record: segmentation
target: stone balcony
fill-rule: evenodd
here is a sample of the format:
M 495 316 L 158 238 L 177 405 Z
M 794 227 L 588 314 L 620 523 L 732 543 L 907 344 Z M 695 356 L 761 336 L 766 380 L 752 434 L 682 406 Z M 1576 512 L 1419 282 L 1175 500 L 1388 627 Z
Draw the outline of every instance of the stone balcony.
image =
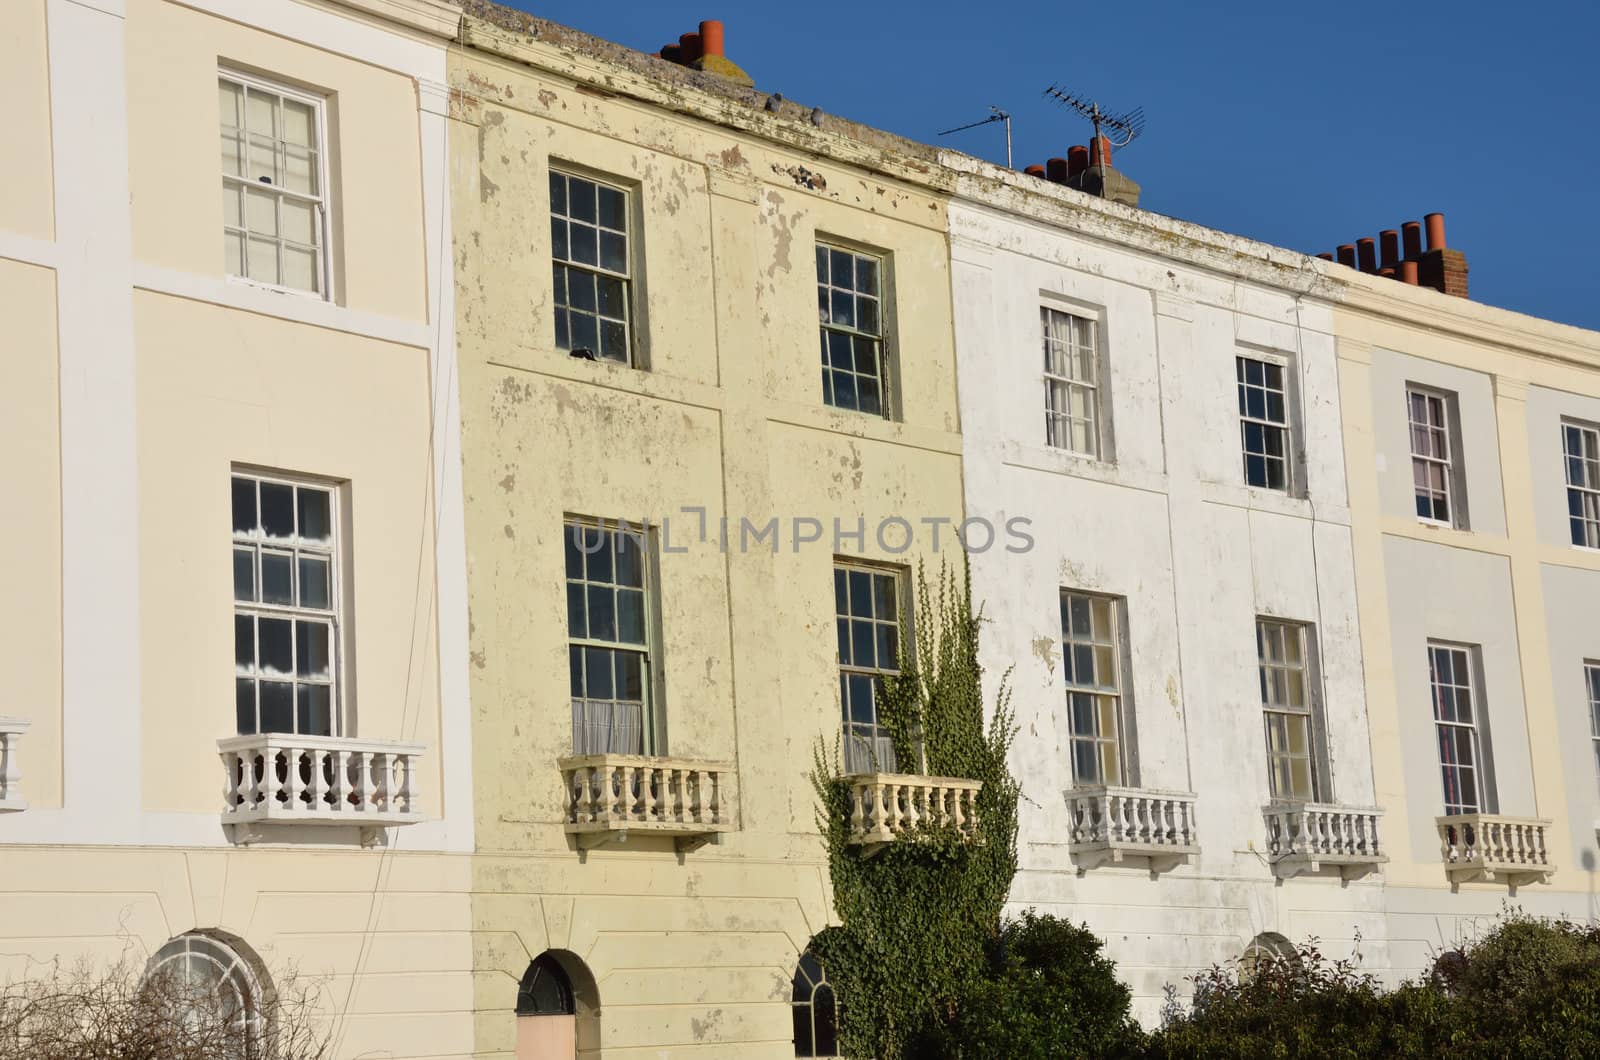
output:
M 1263 806 L 1268 857 L 1276 874 L 1284 880 L 1305 873 L 1315 874 L 1325 869 L 1336 869 L 1341 879 L 1346 882 L 1367 875 L 1389 859 L 1380 846 L 1379 827 L 1382 811 L 1376 809 L 1283 801 Z
M 19 744 L 31 723 L 18 718 L 0 717 L 0 813 L 21 811 L 28 807 L 22 793 Z
M 982 789 L 981 781 L 955 778 L 883 773 L 864 773 L 849 776 L 850 792 L 849 843 L 861 846 L 867 856 L 879 852 L 885 845 L 901 839 L 915 839 L 918 832 L 926 828 L 952 828 L 964 842 L 976 840 L 978 823 L 977 798 Z
M 1513 893 L 1518 886 L 1529 883 L 1548 883 L 1556 868 L 1549 860 L 1546 840 L 1549 820 L 1485 814 L 1463 814 L 1436 817 L 1443 862 L 1453 891 L 1462 883 L 1478 881 L 1507 884 Z
M 1153 876 L 1181 865 L 1199 852 L 1195 814 L 1196 796 L 1192 793 L 1108 786 L 1074 788 L 1065 793 L 1070 817 L 1069 852 L 1078 864 L 1080 874 L 1107 863 L 1117 864 L 1132 856 L 1145 864 Z
M 565 832 L 575 835 L 580 850 L 627 840 L 631 834 L 671 837 L 679 851 L 691 850 L 715 840 L 718 834 L 733 830 L 732 764 L 662 757 L 607 754 L 566 757 L 558 760 L 565 787 Z
M 224 769 L 223 824 L 232 826 L 235 842 L 250 843 L 266 839 L 269 827 L 280 825 L 343 826 L 359 828 L 362 845 L 375 845 L 385 827 L 410 824 L 423 820 L 418 803 L 417 762 L 424 752 L 422 745 L 335 737 L 273 733 L 233 737 L 217 741 Z

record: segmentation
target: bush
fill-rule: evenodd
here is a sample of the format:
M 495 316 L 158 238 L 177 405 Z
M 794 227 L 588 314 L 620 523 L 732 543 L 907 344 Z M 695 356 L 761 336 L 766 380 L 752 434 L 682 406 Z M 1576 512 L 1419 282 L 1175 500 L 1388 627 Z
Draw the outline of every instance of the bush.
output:
M 1401 1058 L 1534 1056 L 1575 1060 L 1600 1056 L 1600 929 L 1509 914 L 1486 937 L 1439 954 L 1427 976 L 1387 992 L 1348 961 L 1328 961 L 1312 943 L 1301 948 L 1296 959 L 1267 958 L 1249 975 L 1216 966 L 1196 977 L 1193 1010 L 1175 1017 L 1148 1039 L 1147 1056 L 1169 1060 L 1181 1058 Z
M 970 1059 L 1004 1057 L 1010 1060 L 1069 1060 L 1073 1058 L 1137 1056 L 1141 1036 L 1129 1013 L 1131 993 L 1116 977 L 1113 962 L 1101 954 L 1103 943 L 1086 928 L 1028 910 L 1020 918 L 1006 923 L 988 948 L 987 974 L 973 983 L 955 1005 L 946 1025 L 931 1032 L 921 1045 L 920 1056 Z
M 0 1060 L 323 1060 L 333 1054 L 326 1032 L 312 1017 L 313 987 L 300 985 L 292 974 L 281 978 L 269 997 L 255 999 L 255 1029 L 246 1030 L 241 1017 L 212 986 L 168 973 L 145 975 L 124 961 L 104 970 L 83 963 L 71 969 L 53 968 L 50 975 L 9 982 L 0 988 Z

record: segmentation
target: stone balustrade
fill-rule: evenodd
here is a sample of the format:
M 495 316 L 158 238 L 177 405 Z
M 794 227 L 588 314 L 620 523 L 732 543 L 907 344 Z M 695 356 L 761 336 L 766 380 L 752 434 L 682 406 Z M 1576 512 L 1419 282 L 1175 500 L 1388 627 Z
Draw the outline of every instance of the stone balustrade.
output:
M 1325 804 L 1278 802 L 1263 806 L 1267 852 L 1275 871 L 1280 877 L 1289 878 L 1302 873 L 1316 873 L 1325 868 L 1337 868 L 1341 879 L 1348 881 L 1369 873 L 1388 860 L 1380 845 L 1379 832 L 1381 810 Z
M 692 849 L 733 828 L 732 766 L 728 763 L 697 761 L 667 757 L 602 754 L 562 758 L 558 762 L 565 785 L 565 831 L 575 835 L 581 849 L 625 840 L 631 832 L 672 837 L 679 849 Z
M 1083 872 L 1108 862 L 1119 863 L 1131 855 L 1145 860 L 1152 875 L 1173 868 L 1199 853 L 1195 813 L 1196 795 L 1189 793 L 1101 785 L 1071 789 L 1066 793 L 1070 822 L 1068 849 Z
M 866 847 L 868 853 L 902 837 L 913 837 L 922 828 L 951 828 L 967 842 L 978 835 L 978 794 L 984 787 L 981 780 L 960 780 L 954 777 L 916 777 L 907 773 L 856 773 L 850 780 L 850 842 Z
M 956 778 L 880 773 L 850 775 L 850 843 L 861 845 L 870 853 L 901 838 L 911 838 L 924 828 L 952 828 L 965 842 L 976 839 L 979 820 L 976 802 L 982 787 L 981 781 Z
M 235 841 L 249 843 L 263 838 L 260 826 L 278 824 L 359 826 L 364 846 L 376 841 L 383 827 L 413 823 L 422 819 L 418 799 L 417 763 L 424 750 L 422 745 L 348 738 L 271 733 L 235 737 L 217 741 L 224 769 L 223 823 L 235 827 Z
M 1550 820 L 1481 814 L 1444 815 L 1436 818 L 1442 858 L 1453 890 L 1463 882 L 1479 881 L 1505 883 L 1514 891 L 1521 884 L 1549 881 L 1556 868 L 1549 859 L 1546 840 Z
M 18 718 L 0 717 L 0 812 L 14 812 L 26 809 L 27 805 L 22 793 L 19 744 L 31 723 Z

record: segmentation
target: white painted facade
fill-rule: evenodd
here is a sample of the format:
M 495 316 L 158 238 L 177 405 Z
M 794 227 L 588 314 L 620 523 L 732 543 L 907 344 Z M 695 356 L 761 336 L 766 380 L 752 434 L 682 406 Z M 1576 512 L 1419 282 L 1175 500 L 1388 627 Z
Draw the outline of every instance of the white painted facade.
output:
M 1279 881 L 1267 857 L 1262 807 L 1270 800 L 1254 622 L 1263 615 L 1309 624 L 1326 732 L 1323 754 L 1332 787 L 1318 801 L 1370 808 L 1373 794 L 1330 309 L 1314 272 L 1297 272 L 1290 254 L 1098 202 L 1030 178 L 998 178 L 988 170 L 962 181 L 951 208 L 954 301 L 968 517 L 1030 519 L 1033 548 L 1018 555 L 997 548 L 972 556 L 974 591 L 988 621 L 982 645 L 991 695 L 1009 667 L 1018 725 L 1012 765 L 1024 792 L 1014 904 L 1084 921 L 1104 938 L 1146 1021 L 1158 1013 L 1164 985 L 1241 954 L 1256 936 L 1320 937 L 1329 953 L 1345 954 L 1358 934 L 1367 964 L 1385 966 L 1382 898 L 1376 876 L 1345 883 L 1332 870 Z M 1195 793 L 1199 855 L 1157 874 L 1140 858 L 1086 868 L 1067 848 L 1071 825 L 1064 793 L 1073 787 L 1059 597 L 1067 589 L 1125 600 L 1125 679 L 1133 724 L 1123 727 L 1134 787 Z M 1097 460 L 1046 445 L 1041 306 L 1098 321 L 1102 411 L 1108 411 L 1111 443 Z M 1287 494 L 1244 485 L 1234 357 L 1264 352 L 1289 365 L 1295 487 Z M 1176 256 L 1151 251 L 1162 236 L 1183 248 Z

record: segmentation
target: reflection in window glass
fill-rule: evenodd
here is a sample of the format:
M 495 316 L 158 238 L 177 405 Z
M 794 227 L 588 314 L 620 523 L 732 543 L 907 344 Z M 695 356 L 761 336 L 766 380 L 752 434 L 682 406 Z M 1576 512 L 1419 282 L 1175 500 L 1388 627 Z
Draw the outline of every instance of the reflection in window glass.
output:
M 884 676 L 898 674 L 901 646 L 900 575 L 882 569 L 839 563 L 834 570 L 838 662 L 844 733 L 844 756 L 846 773 L 894 772 L 897 758 L 887 730 L 880 722 L 876 708 Z
M 236 726 L 240 734 L 279 732 L 307 735 L 335 735 L 338 727 L 336 665 L 338 611 L 334 493 L 329 487 L 235 473 L 231 482 L 236 698 Z
M 566 574 L 570 680 L 573 717 L 573 750 L 575 754 L 645 754 L 653 751 L 654 741 L 650 726 L 650 666 L 646 547 L 648 540 L 642 528 L 607 527 L 585 519 L 567 520 L 563 534 Z
M 556 348 L 571 351 L 587 349 L 597 357 L 623 364 L 631 363 L 631 256 L 629 244 L 629 193 L 622 188 L 552 169 L 549 176 Z
M 1118 622 L 1119 601 L 1106 597 L 1065 591 L 1061 595 L 1062 653 L 1066 685 L 1073 779 L 1078 786 L 1124 784 L 1121 749 L 1123 699 L 1121 682 L 1122 662 Z
M 881 297 L 882 262 L 879 258 L 819 243 L 815 246 L 824 402 L 830 406 L 883 416 L 888 415 L 887 382 L 883 353 L 884 326 Z
M 1240 356 L 1236 358 L 1237 391 L 1245 480 L 1249 486 L 1284 491 L 1289 490 L 1289 435 L 1285 365 L 1277 361 Z

